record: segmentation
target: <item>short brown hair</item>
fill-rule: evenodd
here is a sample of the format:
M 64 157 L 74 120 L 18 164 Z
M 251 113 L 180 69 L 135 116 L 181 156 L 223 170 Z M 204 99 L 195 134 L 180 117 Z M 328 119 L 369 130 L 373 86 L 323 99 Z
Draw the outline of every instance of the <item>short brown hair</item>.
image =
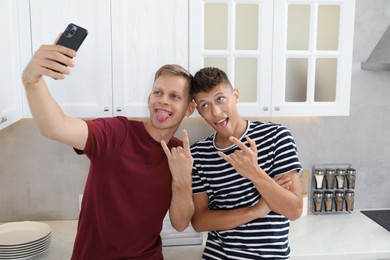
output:
M 214 88 L 216 86 L 222 83 L 232 86 L 230 82 L 226 73 L 220 69 L 215 67 L 207 67 L 202 69 L 201 69 L 195 74 L 191 83 L 190 93 L 192 98 L 197 94 L 201 92 L 207 92 Z

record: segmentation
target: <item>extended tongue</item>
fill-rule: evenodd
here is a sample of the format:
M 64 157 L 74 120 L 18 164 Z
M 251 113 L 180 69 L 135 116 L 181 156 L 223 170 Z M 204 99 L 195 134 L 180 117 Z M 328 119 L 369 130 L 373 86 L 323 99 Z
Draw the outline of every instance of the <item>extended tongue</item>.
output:
M 158 110 L 156 116 L 157 116 L 157 120 L 161 122 L 164 121 L 170 117 L 170 113 L 166 111 Z

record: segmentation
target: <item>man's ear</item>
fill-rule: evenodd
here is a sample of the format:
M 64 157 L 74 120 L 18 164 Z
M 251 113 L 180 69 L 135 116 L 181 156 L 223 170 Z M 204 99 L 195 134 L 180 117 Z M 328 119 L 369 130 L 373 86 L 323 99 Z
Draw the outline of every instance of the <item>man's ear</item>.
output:
M 192 100 L 189 104 L 187 109 L 186 116 L 188 117 L 192 115 L 194 113 L 196 106 L 195 102 Z
M 239 102 L 240 94 L 238 89 L 236 88 L 233 89 L 233 94 L 236 100 L 236 104 L 237 103 Z

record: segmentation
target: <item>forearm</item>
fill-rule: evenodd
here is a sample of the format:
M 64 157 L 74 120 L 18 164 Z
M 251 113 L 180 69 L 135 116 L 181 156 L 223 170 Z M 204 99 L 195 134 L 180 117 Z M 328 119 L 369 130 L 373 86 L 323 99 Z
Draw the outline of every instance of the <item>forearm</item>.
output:
M 28 101 L 31 112 L 34 120 L 39 129 L 44 136 L 51 139 L 56 139 L 55 137 L 56 133 L 60 133 L 57 130 L 62 128 L 62 123 L 66 118 L 66 116 L 61 109 L 50 93 L 42 77 L 36 84 L 25 84 L 25 88 Z
M 266 203 L 263 199 L 260 199 L 258 203 L 254 206 L 236 209 L 228 210 L 208 210 L 200 211 L 195 213 L 192 219 L 192 224 L 195 230 L 199 232 L 205 231 L 226 230 L 232 229 L 252 221 L 259 218 L 265 217 L 270 211 L 270 210 Z
M 272 211 L 274 211 L 287 217 L 288 219 L 293 220 L 297 219 L 301 215 L 302 209 L 302 198 L 301 189 L 299 185 L 299 179 L 297 182 L 297 174 L 291 174 L 292 184 L 289 189 L 285 189 L 278 184 L 263 171 L 260 168 L 260 170 L 253 179 L 252 181 L 257 189 L 260 193 Z
M 194 211 L 194 204 L 192 198 L 192 189 L 191 184 L 181 185 L 173 181 L 172 186 L 172 196 L 170 208 L 169 212 L 170 220 L 172 225 L 177 231 L 181 231 L 185 230 L 188 226 L 193 215 Z

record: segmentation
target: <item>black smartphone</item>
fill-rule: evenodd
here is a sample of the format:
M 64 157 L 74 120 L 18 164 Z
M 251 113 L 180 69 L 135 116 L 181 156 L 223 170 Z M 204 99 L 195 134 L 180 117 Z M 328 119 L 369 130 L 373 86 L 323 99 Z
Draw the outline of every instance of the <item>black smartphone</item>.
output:
M 76 51 L 78 50 L 81 45 L 88 34 L 87 30 L 79 26 L 72 23 L 70 23 L 66 28 L 62 35 L 60 37 L 56 44 L 59 45 L 67 47 Z M 61 63 L 59 64 L 66 65 L 62 63 Z M 53 70 L 53 71 L 58 72 L 58 71 Z
M 70 23 L 66 28 L 57 43 L 57 45 L 61 45 L 72 49 L 76 51 L 77 51 L 85 39 L 88 34 L 87 30 L 79 26 L 72 23 Z

